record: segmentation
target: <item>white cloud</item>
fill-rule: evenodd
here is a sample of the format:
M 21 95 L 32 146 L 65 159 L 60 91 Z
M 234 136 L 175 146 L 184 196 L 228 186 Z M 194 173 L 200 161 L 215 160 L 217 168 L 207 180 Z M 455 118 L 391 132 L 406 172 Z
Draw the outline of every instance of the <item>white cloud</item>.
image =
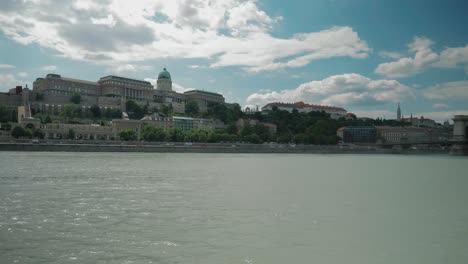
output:
M 18 76 L 23 77 L 27 77 L 28 75 L 28 73 L 26 72 L 21 72 L 17 73 Z
M 108 70 L 107 71 L 112 73 L 119 74 L 132 73 L 139 72 L 152 71 L 153 69 L 153 67 L 148 65 L 143 65 L 125 64 L 119 64 L 121 65 L 116 65 L 112 67 L 108 68 Z
M 57 66 L 53 65 L 46 65 L 48 66 L 44 66 L 40 68 L 43 71 L 51 72 L 55 72 L 57 70 Z
M 302 67 L 315 60 L 342 56 L 360 59 L 368 56 L 370 50 L 365 41 L 361 40 L 356 32 L 350 27 L 334 27 L 317 32 L 299 33 L 287 38 L 274 37 L 270 32 L 281 21 L 282 17 L 273 17 L 260 8 L 257 0 L 215 0 L 211 1 L 191 0 L 169 1 L 142 0 L 136 1 L 118 0 L 94 1 L 84 0 L 76 1 L 71 5 L 65 1 L 36 1 L 27 3 L 20 1 L 7 0 L 9 8 L 0 9 L 0 30 L 8 37 L 24 45 L 35 43 L 41 46 L 55 50 L 62 56 L 77 60 L 83 60 L 110 65 L 121 64 L 130 64 L 151 59 L 182 58 L 197 58 L 206 59 L 211 67 L 239 66 L 250 72 L 256 72 L 286 68 Z
M 297 88 L 275 92 L 277 91 L 267 92 L 257 92 L 251 95 L 247 98 L 246 103 L 252 105 L 258 104 L 263 105 L 272 102 L 291 102 L 304 101 L 309 103 L 341 106 L 362 105 L 373 105 L 382 104 L 390 102 L 394 103 L 415 97 L 409 87 L 394 80 L 372 80 L 356 73 L 331 76 L 319 81 L 314 81 L 302 84 Z
M 13 65 L 5 64 L 0 64 L 0 69 L 10 69 L 17 68 Z
M 6 92 L 10 89 L 15 87 L 18 85 L 24 86 L 23 85 L 26 83 L 23 81 L 17 80 L 13 74 L 0 74 L 0 92 Z
M 450 107 L 446 104 L 438 103 L 434 104 L 433 103 L 432 107 L 438 109 L 444 108 L 448 108 Z
M 438 54 L 434 53 L 430 48 L 433 43 L 429 39 L 421 37 L 415 37 L 412 43 L 409 44 L 409 50 L 415 53 L 414 57 L 410 58 L 409 57 L 401 58 L 397 61 L 379 64 L 377 68 L 375 69 L 375 73 L 383 75 L 390 78 L 407 77 L 421 72 L 431 65 L 432 63 L 436 62 L 439 57 Z
M 384 58 L 398 59 L 402 57 L 402 55 L 400 53 L 396 52 L 381 51 L 380 53 L 379 51 L 379 55 Z
M 106 25 L 112 28 L 113 27 L 115 26 L 117 22 L 111 14 L 110 13 L 107 17 L 101 18 L 91 18 L 91 22 L 96 25 Z
M 457 81 L 455 82 L 450 82 L 436 85 L 428 88 L 423 91 L 424 96 L 429 99 L 447 99 L 464 100 L 468 99 L 468 81 Z
M 192 69 L 201 69 L 206 68 L 206 66 L 198 65 L 189 65 L 188 67 Z
M 439 54 L 433 51 L 431 47 L 433 43 L 430 39 L 423 37 L 415 37 L 411 43 L 408 46 L 410 52 L 414 53 L 414 57 L 403 57 L 395 61 L 379 64 L 375 70 L 375 73 L 392 78 L 407 77 L 415 75 L 424 71 L 431 67 L 447 68 L 464 67 L 466 73 L 468 74 L 468 46 L 455 48 L 447 48 Z

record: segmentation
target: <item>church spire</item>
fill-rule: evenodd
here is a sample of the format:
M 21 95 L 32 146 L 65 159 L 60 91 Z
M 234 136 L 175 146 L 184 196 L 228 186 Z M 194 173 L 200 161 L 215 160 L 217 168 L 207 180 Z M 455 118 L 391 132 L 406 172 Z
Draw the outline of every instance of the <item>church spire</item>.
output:
M 397 114 L 397 121 L 401 121 L 401 112 L 400 103 L 398 103 Z

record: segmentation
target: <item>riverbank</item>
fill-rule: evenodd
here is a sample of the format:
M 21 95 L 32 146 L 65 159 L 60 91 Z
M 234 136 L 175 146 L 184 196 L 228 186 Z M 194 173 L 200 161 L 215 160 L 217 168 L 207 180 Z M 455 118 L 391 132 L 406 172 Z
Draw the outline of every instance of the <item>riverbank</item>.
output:
M 343 145 L 301 145 L 279 144 L 264 144 L 260 145 L 254 144 L 237 144 L 215 143 L 196 143 L 191 144 L 183 143 L 118 143 L 87 143 L 65 142 L 47 142 L 43 143 L 25 142 L 0 142 L 0 151 L 45 151 L 68 152 L 144 152 L 167 153 L 300 153 L 323 154 L 449 154 L 449 149 L 443 149 L 427 148 L 425 149 L 388 149 L 375 146 Z

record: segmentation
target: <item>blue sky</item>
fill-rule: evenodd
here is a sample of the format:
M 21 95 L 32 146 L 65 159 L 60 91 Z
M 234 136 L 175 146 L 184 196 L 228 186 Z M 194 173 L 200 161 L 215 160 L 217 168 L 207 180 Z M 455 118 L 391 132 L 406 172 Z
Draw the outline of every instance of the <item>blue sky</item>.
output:
M 468 113 L 468 2 L 460 0 L 438 1 L 333 0 L 295 1 L 265 0 L 169 1 L 79 0 L 75 1 L 3 0 L 0 4 L 0 92 L 17 85 L 32 84 L 35 78 L 54 72 L 68 77 L 96 80 L 103 76 L 111 74 L 153 81 L 164 66 L 170 71 L 177 90 L 196 88 L 223 93 L 229 102 L 237 102 L 243 105 L 261 105 L 275 101 L 292 102 L 301 100 L 310 103 L 340 106 L 361 116 L 395 118 L 396 104 L 401 101 L 403 114 L 430 117 L 440 121 L 450 118 L 454 114 Z

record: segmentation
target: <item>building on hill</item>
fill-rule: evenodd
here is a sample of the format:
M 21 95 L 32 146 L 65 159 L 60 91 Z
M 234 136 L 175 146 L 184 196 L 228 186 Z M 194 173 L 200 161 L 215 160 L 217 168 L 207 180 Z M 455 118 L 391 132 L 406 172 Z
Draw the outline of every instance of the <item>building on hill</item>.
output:
M 199 111 L 203 113 L 208 111 L 208 106 L 211 104 L 216 103 L 223 104 L 225 103 L 225 99 L 222 95 L 217 93 L 200 90 L 190 90 L 183 93 L 186 99 L 186 101 L 194 101 L 198 104 L 199 108 Z
M 47 95 L 68 95 L 70 96 L 75 93 L 86 96 L 99 96 L 101 92 L 100 93 L 100 88 L 99 83 L 91 81 L 69 78 L 56 74 L 47 74 L 45 78 L 37 78 L 33 83 L 33 91 L 37 93 L 41 93 Z
M 323 111 L 330 115 L 331 119 L 338 119 L 346 116 L 347 112 L 344 108 L 332 106 L 316 105 L 308 104 L 301 101 L 294 103 L 284 103 L 278 102 L 270 103 L 262 107 L 262 112 L 272 111 L 274 107 L 280 110 L 285 110 L 291 113 L 295 108 L 299 113 L 304 112 L 306 113 L 314 111 Z
M 100 90 L 100 95 L 108 97 L 118 97 L 124 99 L 125 101 L 130 99 L 136 101 L 147 101 L 153 99 L 153 87 L 150 82 L 132 79 L 111 75 L 100 78 L 98 82 Z
M 70 99 L 75 93 L 80 95 L 79 105 L 84 111 L 88 111 L 93 106 L 97 105 L 101 110 L 110 109 L 118 109 L 125 112 L 126 100 L 133 100 L 141 106 L 146 105 L 150 109 L 156 109 L 161 110 L 164 106 L 170 107 L 172 112 L 179 113 L 185 113 L 185 103 L 190 100 L 198 103 L 200 113 L 207 112 L 209 103 L 225 103 L 224 97 L 220 94 L 198 90 L 189 91 L 185 93 L 178 93 L 172 89 L 172 83 L 171 74 L 165 69 L 159 74 L 155 90 L 151 82 L 111 75 L 100 78 L 97 82 L 64 77 L 58 74 L 48 74 L 44 77 L 37 78 L 34 82 L 32 92 L 25 88 L 19 87 L 11 89 L 9 93 L 0 93 L 0 104 L 15 108 L 21 105 L 30 105 L 33 113 L 40 112 L 52 114 L 58 114 L 64 110 L 64 106 L 71 103 Z
M 412 117 L 408 118 L 403 118 L 402 121 L 409 123 L 414 127 L 424 127 L 433 128 L 437 127 L 437 125 L 435 121 L 431 119 L 425 118 L 422 116 L 419 118 L 410 116 Z

